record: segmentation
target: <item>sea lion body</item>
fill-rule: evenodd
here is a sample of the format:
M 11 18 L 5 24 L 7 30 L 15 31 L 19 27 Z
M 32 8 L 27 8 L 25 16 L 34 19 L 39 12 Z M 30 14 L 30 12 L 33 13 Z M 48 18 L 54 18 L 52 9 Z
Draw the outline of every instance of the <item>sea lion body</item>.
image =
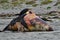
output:
M 5 27 L 3 31 L 9 30 L 12 31 L 53 31 L 53 28 L 51 27 L 43 20 L 33 12 L 32 12 L 29 10 L 27 10 L 27 12 L 25 8 L 19 15 L 18 17 L 13 19 L 6 27 L 6 29 Z M 25 10 L 26 11 L 24 11 L 24 10 Z

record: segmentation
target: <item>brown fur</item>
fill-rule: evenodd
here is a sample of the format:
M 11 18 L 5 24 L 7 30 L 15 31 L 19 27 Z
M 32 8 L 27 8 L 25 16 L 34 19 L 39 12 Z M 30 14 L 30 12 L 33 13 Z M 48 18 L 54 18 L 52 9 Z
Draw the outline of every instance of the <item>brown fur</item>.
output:
M 22 26 L 20 22 L 16 22 L 12 27 L 10 24 L 8 29 L 10 30 L 17 31 L 24 31 L 24 29 L 23 24 Z

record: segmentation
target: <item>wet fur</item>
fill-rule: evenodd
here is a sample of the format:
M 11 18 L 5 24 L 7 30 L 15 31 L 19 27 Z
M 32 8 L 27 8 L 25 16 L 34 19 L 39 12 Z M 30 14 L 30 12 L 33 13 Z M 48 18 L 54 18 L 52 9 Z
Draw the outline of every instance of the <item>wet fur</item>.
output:
M 20 17 L 14 18 L 6 27 L 6 29 L 5 27 L 3 31 L 9 30 L 12 31 L 24 31 L 24 27 L 21 23 L 21 18 Z

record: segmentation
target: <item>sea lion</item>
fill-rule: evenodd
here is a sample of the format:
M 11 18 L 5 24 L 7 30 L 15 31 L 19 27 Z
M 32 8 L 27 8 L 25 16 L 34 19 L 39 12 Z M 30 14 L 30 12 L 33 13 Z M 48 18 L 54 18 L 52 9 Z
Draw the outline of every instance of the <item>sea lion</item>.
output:
M 27 9 L 23 9 L 20 13 L 21 14 L 15 14 L 19 16 L 18 17 L 13 19 L 3 30 L 4 31 L 8 30 L 7 31 L 9 30 L 10 31 L 22 31 L 22 32 L 26 31 L 24 32 L 29 31 L 53 31 L 53 28 L 51 27 L 43 20 L 33 12 L 32 11 L 31 9 L 25 8 Z

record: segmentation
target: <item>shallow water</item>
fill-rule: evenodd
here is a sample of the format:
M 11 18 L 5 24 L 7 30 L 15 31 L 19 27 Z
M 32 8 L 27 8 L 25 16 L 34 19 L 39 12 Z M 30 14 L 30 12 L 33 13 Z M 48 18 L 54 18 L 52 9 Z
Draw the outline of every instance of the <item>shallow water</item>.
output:
M 58 19 L 52 19 L 51 18 L 52 22 L 46 22 L 54 28 L 54 31 L 48 32 L 12 32 L 10 31 L 0 32 L 0 40 L 60 40 L 60 20 Z M 9 24 L 9 22 L 14 18 L 11 17 L 10 19 L 4 18 L 6 19 L 0 18 L 0 30 L 4 30 L 2 29 Z

